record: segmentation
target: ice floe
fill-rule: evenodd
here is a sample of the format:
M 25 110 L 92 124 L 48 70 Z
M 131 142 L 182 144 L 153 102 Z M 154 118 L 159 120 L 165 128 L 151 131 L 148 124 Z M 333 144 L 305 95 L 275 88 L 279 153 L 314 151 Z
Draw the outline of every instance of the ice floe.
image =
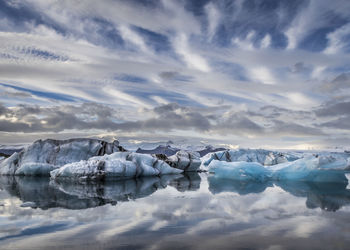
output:
M 85 160 L 91 157 L 100 155 L 109 154 L 120 151 L 124 151 L 124 149 L 120 146 L 118 140 L 111 143 L 95 139 L 81 139 L 59 140 L 54 140 L 49 139 L 45 140 L 39 140 L 25 148 L 20 152 L 16 152 L 0 163 L 0 175 L 49 175 L 49 172 L 68 163 L 77 162 L 81 160 Z
M 344 172 L 338 170 L 345 170 L 349 169 L 349 163 L 348 158 L 335 157 L 331 155 L 327 156 L 325 155 L 321 156 L 317 155 L 305 155 L 307 156 L 294 161 L 281 163 L 273 165 L 265 166 L 257 162 L 245 162 L 241 161 L 237 162 L 228 162 L 215 160 L 211 160 L 208 168 L 210 172 L 214 172 L 217 177 L 238 180 L 251 180 L 263 182 L 268 180 L 289 181 L 302 181 L 325 182 L 347 182 Z
M 238 149 L 236 150 L 227 150 L 210 153 L 202 157 L 202 166 L 204 169 L 214 160 L 230 162 L 236 162 L 240 161 L 249 162 L 255 162 L 259 163 L 263 165 L 273 165 L 285 162 L 297 160 L 302 156 L 296 153 L 285 153 L 260 149 Z
M 115 178 L 119 179 L 146 176 L 156 176 L 168 174 L 178 174 L 183 172 L 183 170 L 172 167 L 164 161 L 150 155 L 148 155 L 130 152 L 117 152 L 110 155 L 99 156 L 93 157 L 87 160 L 67 164 L 58 169 L 56 169 L 50 172 L 51 178 L 55 179 L 60 178 L 82 179 L 91 180 L 96 180 L 108 178 Z

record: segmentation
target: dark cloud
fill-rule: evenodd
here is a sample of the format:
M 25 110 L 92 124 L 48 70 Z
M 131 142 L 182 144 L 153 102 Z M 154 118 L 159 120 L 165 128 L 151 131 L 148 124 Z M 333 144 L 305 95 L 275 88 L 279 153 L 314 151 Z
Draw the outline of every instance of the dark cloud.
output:
M 295 122 L 287 122 L 276 120 L 274 120 L 274 125 L 271 132 L 280 135 L 289 136 L 317 136 L 324 135 L 324 133 L 321 129 L 302 125 L 294 123 Z
M 84 103 L 78 106 L 70 105 L 55 106 L 43 108 L 38 106 L 19 105 L 15 108 L 9 109 L 0 105 L 0 113 L 7 118 L 1 120 L 0 131 L 7 132 L 59 132 L 72 129 L 81 130 L 89 130 L 94 129 L 108 131 L 154 131 L 189 130 L 202 131 L 206 133 L 222 134 L 231 133 L 238 135 L 252 135 L 263 136 L 267 133 L 272 134 L 276 133 L 281 134 L 309 135 L 322 134 L 319 130 L 291 123 L 274 120 L 270 127 L 265 127 L 248 117 L 246 112 L 234 112 L 224 118 L 217 114 L 217 110 L 213 109 L 186 107 L 180 105 L 176 103 L 172 103 L 156 107 L 150 110 L 143 110 L 152 116 L 149 119 L 132 121 L 117 119 L 118 112 L 112 108 L 101 104 L 91 103 Z
M 167 71 L 159 73 L 159 77 L 165 81 L 173 81 L 186 82 L 190 82 L 194 80 L 195 79 L 191 76 L 183 75 L 178 72 L 174 71 Z
M 316 115 L 320 117 L 329 117 L 333 116 L 345 115 L 350 116 L 350 101 L 345 101 L 347 102 L 331 103 L 332 104 L 327 103 L 320 107 L 319 109 L 315 110 Z
M 322 127 L 325 127 L 339 129 L 347 130 L 349 131 L 350 118 L 350 114 L 349 116 L 341 117 L 328 122 L 322 123 L 318 126 Z
M 8 109 L 1 103 L 0 104 L 0 115 L 6 115 L 8 113 Z
M 306 73 L 310 71 L 311 71 L 311 67 L 306 66 L 303 62 L 299 62 L 295 64 L 290 68 L 292 69 L 290 69 L 292 73 Z
M 320 86 L 320 90 L 323 92 L 340 92 L 341 90 L 348 89 L 350 88 L 350 73 L 342 73 L 337 76 L 331 81 L 327 81 Z
M 24 98 L 31 97 L 33 96 L 29 93 L 23 92 L 13 92 L 3 91 L 5 92 L 0 92 L 0 96 L 12 98 Z
M 71 129 L 87 130 L 91 129 L 131 131 L 143 129 L 148 131 L 155 130 L 169 131 L 175 129 L 186 129 L 209 130 L 211 126 L 209 120 L 204 116 L 199 113 L 178 105 L 179 104 L 171 104 L 155 108 L 152 112 L 155 114 L 155 117 L 147 120 L 132 121 L 116 122 L 117 118 L 117 111 L 105 105 L 93 103 L 84 103 L 79 106 L 67 105 L 57 106 L 44 108 L 38 106 L 18 105 L 16 108 L 10 109 L 0 105 L 0 112 L 8 119 L 1 119 L 0 131 L 9 132 L 46 132 L 53 131 L 58 132 Z
M 233 133 L 237 135 L 260 135 L 264 133 L 264 128 L 245 116 L 241 114 L 238 114 L 234 113 L 225 119 L 218 122 L 216 126 L 217 129 L 219 133 Z

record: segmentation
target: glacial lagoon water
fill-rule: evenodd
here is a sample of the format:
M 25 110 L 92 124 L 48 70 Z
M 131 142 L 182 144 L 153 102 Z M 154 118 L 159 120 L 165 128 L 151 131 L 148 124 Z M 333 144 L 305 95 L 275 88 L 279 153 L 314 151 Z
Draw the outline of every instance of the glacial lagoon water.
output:
M 218 178 L 208 173 L 192 173 L 183 175 L 173 175 L 89 184 L 66 182 L 53 182 L 49 178 L 29 177 L 0 177 L 0 249 L 224 249 L 350 249 L 350 189 L 345 183 L 268 182 L 244 182 Z

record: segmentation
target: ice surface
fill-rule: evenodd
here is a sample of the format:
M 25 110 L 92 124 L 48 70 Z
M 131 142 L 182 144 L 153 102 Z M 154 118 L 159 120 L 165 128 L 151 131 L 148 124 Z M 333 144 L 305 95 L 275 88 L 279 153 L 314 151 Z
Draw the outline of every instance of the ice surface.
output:
M 285 162 L 296 160 L 301 157 L 297 154 L 279 152 L 260 149 L 238 149 L 236 150 L 227 150 L 216 152 L 210 153 L 203 157 L 202 158 L 202 169 L 206 169 L 213 160 L 216 160 L 230 162 L 237 162 L 241 161 L 248 162 L 255 162 L 259 163 L 263 165 L 273 165 Z
M 12 155 L 12 154 L 16 152 L 19 152 L 26 146 L 21 144 L 22 145 L 0 145 L 0 155 L 2 155 L 8 157 Z
M 55 179 L 60 178 L 68 178 L 84 180 L 95 180 L 109 178 L 127 178 L 145 176 L 156 176 L 168 174 L 178 174 L 183 172 L 183 170 L 171 167 L 165 162 L 149 155 L 127 152 L 117 152 L 110 155 L 98 156 L 85 160 L 64 165 L 60 168 L 50 172 L 51 178 Z
M 94 156 L 109 154 L 123 150 L 118 141 L 111 143 L 95 139 L 81 139 L 59 140 L 54 140 L 48 139 L 43 141 L 39 140 L 28 146 L 20 152 L 14 154 L 0 163 L 0 175 L 49 175 L 49 172 L 68 163 L 77 162 L 81 160 L 86 160 Z
M 186 171 L 197 171 L 199 168 L 201 164 L 200 156 L 198 152 L 192 152 L 184 151 L 180 150 L 176 154 L 169 157 L 165 160 L 170 166 Z
M 138 148 L 136 151 L 136 153 L 149 154 L 163 154 L 167 156 L 170 156 L 175 154 L 181 149 L 171 147 L 170 145 L 165 146 L 161 145 L 160 145 L 155 148 L 151 149 L 146 149 Z
M 192 146 L 194 147 L 187 146 L 183 148 L 178 148 L 173 146 L 167 145 L 166 146 L 162 145 L 158 145 L 158 146 L 152 149 L 147 149 L 139 148 L 135 151 L 138 153 L 149 154 L 163 154 L 167 156 L 171 156 L 175 154 L 180 150 L 190 152 L 195 152 L 199 153 L 200 157 L 202 157 L 212 152 L 222 151 L 226 149 L 224 148 L 216 148 L 210 145 L 202 146 Z
M 347 160 L 343 160 L 328 156 L 308 155 L 303 158 L 290 162 L 286 162 L 268 166 L 264 166 L 260 163 L 254 162 L 226 162 L 215 160 L 211 160 L 209 167 L 209 171 L 215 173 L 215 176 L 222 178 L 226 178 L 243 181 L 246 180 L 251 180 L 263 182 L 268 180 L 287 181 L 302 181 L 325 182 L 342 182 L 347 183 L 348 181 L 343 171 L 338 171 L 348 169 Z
M 253 162 L 225 162 L 214 160 L 210 162 L 209 168 L 211 172 L 215 172 L 215 176 L 221 178 L 232 178 L 237 180 L 246 181 L 252 181 L 252 180 L 264 182 L 270 178 L 270 171 L 263 166 L 259 163 Z

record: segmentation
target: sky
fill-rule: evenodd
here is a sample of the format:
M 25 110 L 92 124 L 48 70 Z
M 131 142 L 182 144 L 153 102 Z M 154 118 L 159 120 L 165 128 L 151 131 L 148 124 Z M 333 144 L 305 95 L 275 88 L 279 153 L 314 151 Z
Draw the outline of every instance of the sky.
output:
M 197 1 L 147 0 L 62 1 L 44 0 L 0 0 L 0 144 L 27 143 L 42 138 L 94 137 L 108 139 L 118 138 L 127 142 L 182 140 L 256 148 L 320 149 L 350 146 L 350 1 L 344 0 L 306 0 L 281 1 L 275 0 Z

